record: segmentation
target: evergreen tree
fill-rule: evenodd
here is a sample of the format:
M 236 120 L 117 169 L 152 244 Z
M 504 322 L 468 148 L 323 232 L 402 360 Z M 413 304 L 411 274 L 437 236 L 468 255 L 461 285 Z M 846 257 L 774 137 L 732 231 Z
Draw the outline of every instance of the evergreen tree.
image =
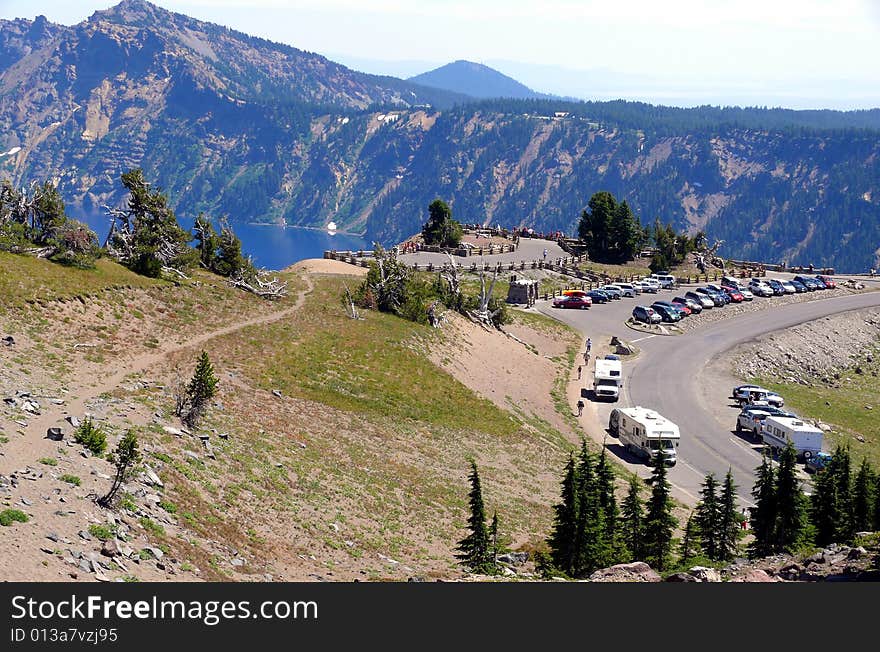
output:
M 112 506 L 114 498 L 129 472 L 141 458 L 138 448 L 138 441 L 133 431 L 129 430 L 119 442 L 114 452 L 110 454 L 108 459 L 116 468 L 116 474 L 110 489 L 107 494 L 96 501 L 103 507 L 108 507 Z
M 717 554 L 717 559 L 721 561 L 730 561 L 736 556 L 741 529 L 740 530 L 741 515 L 736 505 L 736 488 L 730 468 L 728 469 L 720 496 L 720 514 L 718 534 L 716 538 Z
M 670 487 L 668 482 L 664 456 L 662 449 L 658 449 L 655 456 L 653 473 L 651 481 L 652 489 L 646 516 L 643 541 L 646 561 L 659 571 L 663 571 L 669 564 L 672 547 L 673 532 L 677 522 L 672 513 L 672 503 L 669 496 Z
M 491 565 L 492 574 L 498 574 L 499 570 L 498 565 L 498 557 L 503 551 L 504 547 L 499 530 L 499 519 L 496 511 L 493 511 L 493 516 L 488 531 L 490 549 Z
M 880 473 L 878 473 L 874 476 L 873 489 L 873 531 L 880 531 Z
M 810 500 L 810 517 L 815 530 L 814 536 L 816 545 L 824 547 L 835 541 L 839 515 L 838 507 L 837 486 L 830 463 L 825 469 L 819 472 L 814 480 L 813 493 Z
M 469 534 L 459 542 L 456 557 L 462 564 L 474 573 L 486 574 L 492 572 L 492 563 L 489 536 L 485 520 L 485 512 L 481 489 L 481 485 L 476 462 L 471 459 L 471 473 L 469 477 L 471 488 L 469 495 L 470 514 L 468 520 L 468 526 Z
M 705 555 L 712 560 L 719 560 L 718 552 L 720 532 L 721 508 L 718 501 L 717 490 L 717 481 L 711 472 L 704 480 L 701 491 L 701 499 L 696 508 L 696 522 L 700 532 L 701 547 Z
M 848 543 L 853 540 L 855 531 L 853 527 L 854 518 L 853 511 L 851 465 L 851 459 L 848 447 L 838 445 L 832 458 L 830 468 L 836 485 L 837 511 L 838 515 L 835 536 L 835 541 L 839 543 Z
M 610 555 L 605 545 L 604 535 L 605 531 L 604 518 L 600 503 L 599 488 L 592 456 L 589 452 L 585 441 L 583 440 L 577 468 L 578 482 L 578 516 L 575 540 L 575 556 L 573 573 L 574 577 L 585 577 L 602 566 L 604 562 Z
M 596 475 L 600 508 L 602 511 L 604 523 L 603 540 L 603 547 L 609 556 L 602 562 L 604 567 L 617 563 L 622 556 L 621 543 L 618 530 L 619 524 L 619 510 L 615 493 L 615 481 L 613 469 L 608 461 L 605 447 L 603 446 L 596 468 Z
M 588 208 L 582 212 L 578 227 L 578 236 L 585 243 L 590 259 L 600 262 L 614 262 L 614 253 L 611 246 L 611 240 L 617 205 L 616 199 L 610 192 L 602 191 L 593 194 L 588 203 Z
M 698 553 L 698 542 L 699 538 L 698 531 L 698 526 L 696 522 L 696 515 L 692 511 L 686 522 L 684 533 L 680 543 L 679 553 L 680 561 L 684 563 L 696 557 Z
M 631 561 L 641 560 L 643 555 L 643 506 L 639 495 L 642 482 L 637 478 L 631 477 L 627 495 L 622 504 L 623 541 Z
M 213 367 L 206 351 L 201 351 L 194 374 L 182 396 L 178 397 L 176 412 L 188 426 L 195 427 L 198 423 L 212 398 L 216 395 L 218 380 L 214 373 Z
M 429 216 L 427 222 L 423 225 L 422 234 L 425 243 L 429 245 L 438 245 L 442 247 L 457 247 L 462 237 L 462 228 L 459 222 L 453 219 L 450 207 L 442 200 L 437 198 L 428 206 Z
M 861 465 L 855 479 L 853 491 L 853 518 L 852 527 L 854 532 L 870 531 L 872 528 L 872 478 L 873 474 L 867 459 L 863 458 Z
M 562 483 L 561 500 L 554 508 L 555 516 L 551 535 L 547 542 L 550 550 L 550 556 L 556 568 L 569 576 L 573 575 L 575 556 L 575 548 L 579 511 L 579 494 L 578 489 L 579 481 L 575 461 L 570 453 Z
M 210 219 L 200 212 L 195 221 L 193 229 L 193 234 L 198 243 L 196 247 L 199 254 L 199 260 L 202 267 L 211 271 L 215 270 L 217 251 L 219 244 L 219 238 Z
M 777 511 L 776 478 L 770 457 L 763 455 L 761 465 L 756 471 L 756 481 L 751 492 L 756 504 L 751 513 L 750 523 L 754 539 L 749 548 L 749 552 L 752 557 L 764 557 L 770 555 L 774 548 L 774 535 Z
M 774 552 L 794 552 L 804 541 L 806 526 L 806 501 L 799 484 L 796 471 L 797 454 L 790 440 L 780 455 L 779 466 L 776 479 L 777 511 L 774 533 Z
M 615 209 L 609 235 L 613 258 L 618 262 L 626 262 L 636 257 L 643 243 L 642 238 L 643 232 L 628 203 L 625 199 Z
M 242 245 L 240 240 L 228 224 L 223 224 L 218 241 L 217 254 L 214 271 L 221 276 L 228 277 L 247 269 L 251 266 L 249 262 L 242 253 Z

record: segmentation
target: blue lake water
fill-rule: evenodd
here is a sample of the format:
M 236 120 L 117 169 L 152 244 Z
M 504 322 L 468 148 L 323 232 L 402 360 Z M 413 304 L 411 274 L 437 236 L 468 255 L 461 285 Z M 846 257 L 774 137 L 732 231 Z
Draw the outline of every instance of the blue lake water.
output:
M 371 250 L 373 244 L 357 236 L 338 233 L 332 235 L 324 231 L 295 227 L 284 227 L 276 225 L 259 225 L 234 222 L 231 226 L 241 241 L 244 253 L 251 255 L 256 265 L 271 270 L 279 270 L 287 267 L 300 260 L 312 258 L 322 258 L 325 250 Z M 99 240 L 102 245 L 109 230 L 109 219 L 100 213 L 87 216 L 76 215 L 72 217 L 85 221 L 98 235 Z M 185 218 L 178 218 L 182 227 L 191 231 L 194 222 Z

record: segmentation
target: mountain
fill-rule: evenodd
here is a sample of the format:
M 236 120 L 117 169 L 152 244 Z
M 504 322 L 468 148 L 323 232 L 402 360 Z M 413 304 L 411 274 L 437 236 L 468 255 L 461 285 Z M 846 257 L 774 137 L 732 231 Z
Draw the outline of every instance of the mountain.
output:
M 191 217 L 202 211 L 236 221 L 283 221 L 292 225 L 321 227 L 328 222 L 388 245 L 419 230 L 430 200 L 443 196 L 461 221 L 574 232 L 580 213 L 594 191 L 609 190 L 628 201 L 646 224 L 657 219 L 725 241 L 721 252 L 729 257 L 834 266 L 842 270 L 863 270 L 880 263 L 880 110 L 843 112 L 723 107 L 671 108 L 632 102 L 570 102 L 541 99 L 496 99 L 483 101 L 398 79 L 358 73 L 317 55 L 168 12 L 140 0 L 128 0 L 73 27 L 54 26 L 43 19 L 3 21 L 0 40 L 0 175 L 22 185 L 32 179 L 54 178 L 70 207 L 89 213 L 123 201 L 120 172 L 142 166 L 147 177 L 167 192 L 178 214 Z
M 425 86 L 451 91 L 481 99 L 498 98 L 533 99 L 547 97 L 533 91 L 516 80 L 482 64 L 462 60 L 458 60 L 427 72 L 411 77 L 408 81 Z

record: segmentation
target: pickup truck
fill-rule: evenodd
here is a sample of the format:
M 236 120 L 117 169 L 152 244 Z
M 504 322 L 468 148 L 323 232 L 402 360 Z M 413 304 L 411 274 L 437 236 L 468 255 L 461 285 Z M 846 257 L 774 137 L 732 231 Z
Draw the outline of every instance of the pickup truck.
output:
M 771 412 L 765 411 L 757 407 L 741 411 L 737 418 L 736 427 L 736 433 L 749 432 L 753 438 L 757 443 L 762 441 L 761 431 L 763 422 L 768 416 L 772 416 Z

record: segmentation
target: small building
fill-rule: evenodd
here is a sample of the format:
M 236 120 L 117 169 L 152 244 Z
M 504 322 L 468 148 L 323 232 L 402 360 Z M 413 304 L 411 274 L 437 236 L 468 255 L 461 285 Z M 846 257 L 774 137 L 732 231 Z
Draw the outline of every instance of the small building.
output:
M 511 277 L 506 303 L 512 304 L 523 304 L 530 308 L 534 304 L 538 297 L 539 281 L 531 279 L 517 279 L 515 275 Z

